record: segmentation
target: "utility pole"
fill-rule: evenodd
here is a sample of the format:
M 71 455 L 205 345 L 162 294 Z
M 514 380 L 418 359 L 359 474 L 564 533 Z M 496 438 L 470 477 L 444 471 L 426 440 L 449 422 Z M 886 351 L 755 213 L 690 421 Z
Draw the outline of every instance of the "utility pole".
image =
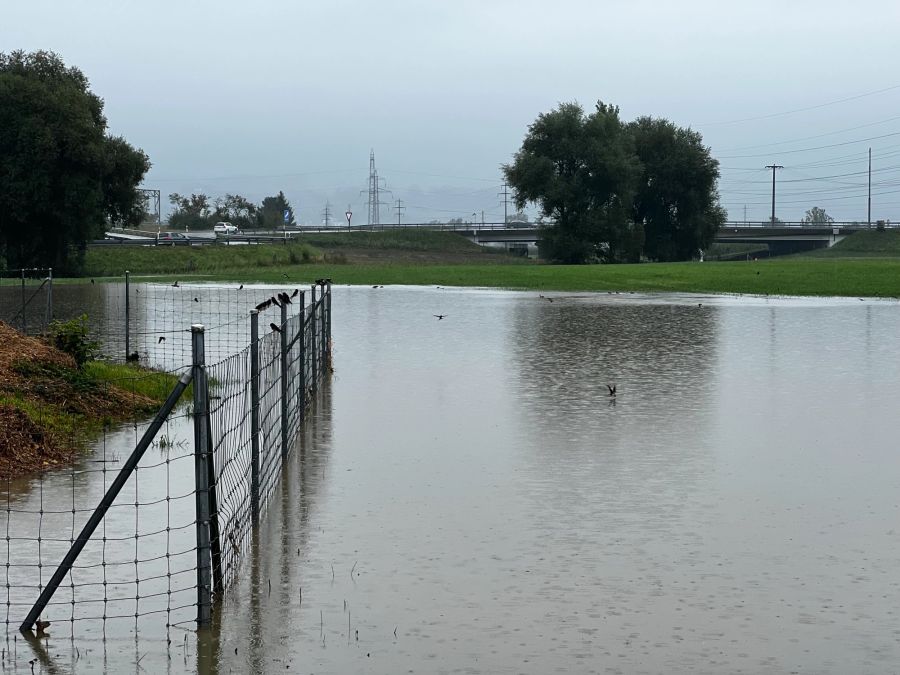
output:
M 867 228 L 871 228 L 871 181 L 872 161 L 871 148 L 869 148 L 868 153 L 868 198 L 867 221 Z
M 772 170 L 772 209 L 770 225 L 774 227 L 775 223 L 775 175 L 776 169 L 785 168 L 781 165 L 774 164 L 772 165 L 766 165 L 765 169 L 766 168 Z
M 503 196 L 504 214 L 504 225 L 506 225 L 508 218 L 507 209 L 509 192 L 508 189 L 508 185 L 504 182 L 502 192 L 498 193 L 498 196 Z
M 398 228 L 401 224 L 401 216 L 402 212 L 406 207 L 402 205 L 402 200 L 398 199 L 396 204 L 394 208 L 397 212 L 397 222 Z
M 743 212 L 744 216 L 743 221 L 744 221 L 744 225 L 748 225 L 747 216 L 747 207 L 746 203 L 743 207 Z
M 326 201 L 326 204 L 322 214 L 324 218 L 324 223 L 326 228 L 330 226 L 331 210 L 330 202 Z

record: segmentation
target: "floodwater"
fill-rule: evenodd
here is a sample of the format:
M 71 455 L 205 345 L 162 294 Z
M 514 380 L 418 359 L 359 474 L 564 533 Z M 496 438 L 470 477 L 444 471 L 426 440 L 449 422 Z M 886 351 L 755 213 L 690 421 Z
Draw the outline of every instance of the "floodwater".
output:
M 171 644 L 131 636 L 128 648 L 70 655 L 79 640 L 48 638 L 40 666 L 45 672 L 370 673 L 893 673 L 900 662 L 900 454 L 897 449 L 899 303 L 852 299 L 791 299 L 621 294 L 550 294 L 403 287 L 334 289 L 334 379 L 320 394 L 258 533 L 256 554 L 244 562 L 209 630 L 180 632 Z M 11 672 L 29 672 L 22 644 Z M 617 399 L 609 398 L 606 383 L 617 383 Z

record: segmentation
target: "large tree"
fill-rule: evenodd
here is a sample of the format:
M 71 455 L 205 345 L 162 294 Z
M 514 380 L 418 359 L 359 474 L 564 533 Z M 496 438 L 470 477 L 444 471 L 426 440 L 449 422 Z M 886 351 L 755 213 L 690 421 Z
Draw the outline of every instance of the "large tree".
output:
M 805 224 L 828 226 L 834 222 L 834 218 L 828 214 L 822 207 L 815 206 L 808 210 L 807 210 L 801 222 Z
M 0 55 L 0 253 L 8 267 L 49 266 L 65 271 L 78 271 L 87 240 L 102 235 L 107 224 L 132 225 L 140 220 L 143 199 L 136 189 L 150 165 L 147 157 L 121 138 L 108 136 L 102 100 L 90 91 L 88 79 L 76 67 L 67 67 L 56 53 L 41 51 L 30 53 L 19 51 Z
M 701 249 L 706 249 L 712 242 L 720 226 L 725 222 L 726 214 L 719 204 L 717 185 L 719 174 L 718 161 L 713 158 L 697 132 L 677 126 L 668 120 L 642 116 L 629 124 L 628 128 L 634 140 L 634 148 L 642 167 L 633 204 L 633 221 L 643 226 L 645 235 L 644 255 L 652 260 L 669 261 L 690 259 Z
M 266 229 L 275 230 L 281 228 L 286 224 L 292 227 L 296 225 L 293 208 L 281 190 L 277 195 L 264 198 L 258 211 L 257 216 L 259 226 Z M 284 215 L 286 209 L 289 213 L 288 222 L 285 224 Z
M 521 148 L 516 154 L 512 163 L 503 167 L 506 180 L 515 191 L 516 207 L 522 209 L 530 201 L 538 205 L 541 214 L 553 222 L 542 230 L 539 247 L 543 256 L 563 263 L 632 260 L 639 254 L 642 234 L 630 221 L 632 197 L 640 166 L 634 153 L 632 140 L 620 118 L 618 108 L 598 102 L 593 112 L 587 116 L 578 103 L 563 103 L 551 112 L 541 114 L 529 128 Z

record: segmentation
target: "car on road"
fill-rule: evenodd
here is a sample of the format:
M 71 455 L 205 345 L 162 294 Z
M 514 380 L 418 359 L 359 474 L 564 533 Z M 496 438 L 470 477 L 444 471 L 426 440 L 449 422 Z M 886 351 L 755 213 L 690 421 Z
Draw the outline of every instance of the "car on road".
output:
M 157 245 L 168 246 L 191 245 L 191 241 L 190 238 L 183 234 L 170 232 L 162 232 L 157 235 L 156 242 Z
M 238 228 L 229 222 L 219 222 L 214 225 L 213 231 L 216 235 L 225 234 L 223 235 L 238 234 Z

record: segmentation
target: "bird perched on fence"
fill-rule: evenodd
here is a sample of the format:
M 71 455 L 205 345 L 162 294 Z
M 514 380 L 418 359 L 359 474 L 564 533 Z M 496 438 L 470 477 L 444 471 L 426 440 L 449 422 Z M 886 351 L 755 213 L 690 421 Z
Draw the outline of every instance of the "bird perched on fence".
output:
M 439 314 L 437 315 L 432 315 L 435 317 L 440 321 L 441 320 L 447 316 L 448 315 Z
M 282 332 L 280 327 L 276 324 L 273 322 L 274 323 L 270 323 L 270 327 L 274 332 L 278 332 L 278 333 Z
M 612 384 L 612 385 L 607 384 L 607 389 L 608 387 L 609 392 L 608 396 L 611 398 L 615 398 L 617 395 L 616 388 L 616 384 Z
M 270 298 L 270 303 L 275 305 L 275 306 L 279 307 L 281 306 L 278 300 L 274 297 L 274 296 Z
M 166 341 L 166 337 L 164 336 L 160 336 L 158 339 L 158 344 L 160 344 Z
M 179 283 L 177 279 L 172 285 L 174 287 L 179 287 Z
M 292 298 L 296 298 L 299 293 L 299 289 L 295 289 L 291 295 L 289 296 Z
M 242 290 L 244 287 L 244 286 L 245 285 L 241 284 L 238 289 L 238 290 Z
M 283 292 L 282 292 L 278 294 L 278 296 L 279 301 L 283 304 L 292 304 L 290 297 L 287 293 Z
M 255 308 L 258 311 L 263 311 L 269 307 L 271 303 L 269 299 L 258 304 Z

